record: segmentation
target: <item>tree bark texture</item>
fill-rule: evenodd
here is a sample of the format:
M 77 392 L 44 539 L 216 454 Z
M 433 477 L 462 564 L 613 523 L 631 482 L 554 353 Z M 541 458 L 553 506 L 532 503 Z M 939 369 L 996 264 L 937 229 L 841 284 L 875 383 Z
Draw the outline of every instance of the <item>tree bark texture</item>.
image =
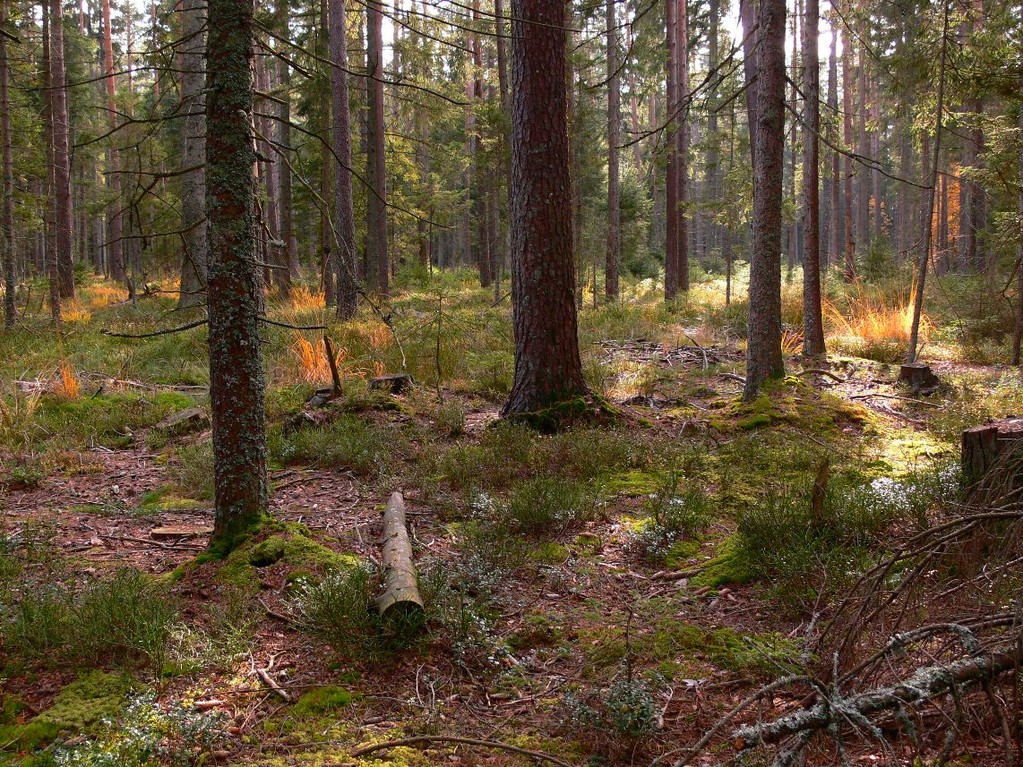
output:
M 58 285 L 61 298 L 70 298 L 74 296 L 73 234 L 73 217 L 71 187 L 71 166 L 69 144 L 70 131 L 67 98 L 67 80 L 65 64 L 64 27 L 61 0 L 50 0 L 50 60 L 51 78 L 49 96 L 51 102 L 54 172 L 54 215 L 56 258 Z
M 750 269 L 747 365 L 744 399 L 756 397 L 764 381 L 785 375 L 781 346 L 781 261 L 782 200 L 785 112 L 785 0 L 760 0 L 759 18 L 760 46 L 757 70 L 757 104 L 753 176 L 753 241 Z
M 546 0 L 512 0 L 512 28 L 512 269 L 516 355 L 514 384 L 503 414 L 533 412 L 586 391 L 578 345 L 576 309 L 574 299 L 575 271 L 573 259 L 572 205 L 567 122 L 566 54 L 563 4 Z
M 349 94 L 346 10 L 347 0 L 333 0 L 329 3 L 330 41 L 330 58 L 335 66 L 331 66 L 332 122 L 332 139 L 334 172 L 333 231 L 334 241 L 331 250 L 336 253 L 337 272 L 337 315 L 339 319 L 348 320 L 355 316 L 357 305 L 356 239 L 355 230 L 352 173 L 351 120 Z
M 388 229 L 386 199 L 384 100 L 384 84 L 382 23 L 383 11 L 380 0 L 367 0 L 367 62 L 369 81 L 367 154 L 369 187 L 367 247 L 369 267 L 372 271 L 375 289 L 383 296 L 387 296 L 389 292 L 390 265 L 388 251 Z
M 621 228 L 619 164 L 621 136 L 620 78 L 615 0 L 606 0 L 608 102 L 607 132 L 608 152 L 608 215 L 605 269 L 605 297 L 610 300 L 617 300 L 619 293 L 620 241 Z
M 109 256 L 108 261 L 112 276 L 115 280 L 126 284 L 130 296 L 134 297 L 134 287 L 125 269 L 123 225 L 119 152 L 117 146 L 118 135 L 114 133 L 109 140 L 106 162 L 106 181 L 111 197 L 107 214 L 107 239 L 106 246 Z M 104 82 L 106 89 L 108 118 L 111 131 L 116 131 L 118 124 L 116 105 L 116 81 L 112 43 L 110 0 L 102 0 L 104 61 Z
M 825 354 L 825 343 L 822 314 L 820 271 L 820 248 L 819 141 L 819 59 L 818 46 L 819 0 L 806 0 L 802 45 L 803 51 L 804 132 L 803 141 L 803 207 L 802 214 L 804 231 L 803 254 L 804 355 L 819 356 Z
M 250 128 L 253 100 L 251 70 L 253 39 L 253 0 L 209 0 L 207 58 L 207 211 L 209 222 L 209 263 L 208 286 L 210 381 L 215 481 L 215 527 L 210 546 L 221 551 L 229 550 L 245 532 L 258 525 L 266 513 L 268 501 L 263 374 L 260 349 L 258 307 L 262 296 L 254 253 L 255 233 L 253 167 L 256 160 Z
M 4 290 L 4 326 L 9 329 L 13 327 L 17 314 L 15 298 L 16 275 L 15 270 L 15 256 L 13 238 L 13 159 L 11 139 L 9 86 L 9 66 L 7 40 L 0 35 L 0 143 L 2 143 L 2 209 L 0 209 L 0 229 Z M 6 24 L 8 0 L 0 0 L 0 25 Z
M 206 19 L 206 0 L 182 0 L 183 41 L 179 58 L 181 69 L 181 110 L 183 114 L 181 141 L 181 168 L 186 171 L 181 180 L 181 228 L 182 260 L 178 307 L 185 308 L 202 304 L 206 297 L 207 263 L 207 231 L 205 201 L 206 122 L 204 84 L 204 58 Z

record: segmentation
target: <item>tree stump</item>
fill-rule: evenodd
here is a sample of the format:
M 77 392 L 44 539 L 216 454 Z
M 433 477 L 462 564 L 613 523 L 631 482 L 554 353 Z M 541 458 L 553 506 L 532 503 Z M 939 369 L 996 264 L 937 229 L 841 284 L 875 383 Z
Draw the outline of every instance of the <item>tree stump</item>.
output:
M 907 385 L 915 392 L 936 388 L 940 384 L 940 380 L 931 370 L 930 366 L 922 363 L 908 363 L 900 366 L 899 382 Z
M 1009 488 L 1023 484 L 1023 460 L 1018 466 L 1012 467 L 1009 462 L 1013 455 L 1023 459 L 1023 417 L 990 422 L 968 429 L 962 433 L 961 465 L 966 484 L 974 489 L 1004 484 Z M 1020 476 L 1007 476 L 1011 473 Z
M 383 389 L 388 391 L 393 395 L 397 395 L 412 387 L 414 383 L 412 376 L 407 373 L 376 377 L 369 380 L 369 389 Z

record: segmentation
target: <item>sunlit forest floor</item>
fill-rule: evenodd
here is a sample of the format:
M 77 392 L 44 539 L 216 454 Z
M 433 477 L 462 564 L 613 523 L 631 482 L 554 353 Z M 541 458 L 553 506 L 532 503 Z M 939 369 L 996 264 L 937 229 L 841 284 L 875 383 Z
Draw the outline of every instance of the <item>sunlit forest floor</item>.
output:
M 119 338 L 190 323 L 202 314 L 174 311 L 174 295 L 153 290 L 132 303 L 107 282 L 88 282 L 55 333 L 34 289 L 17 330 L 0 334 L 0 614 L 2 637 L 0 764 L 242 764 L 246 765 L 615 764 L 717 764 L 735 757 L 734 729 L 814 702 L 812 679 L 826 679 L 832 700 L 891 683 L 918 668 L 959 658 L 966 639 L 933 637 L 836 684 L 899 631 L 955 619 L 963 623 L 1015 612 L 1016 568 L 997 566 L 1020 557 L 1014 527 L 986 528 L 963 546 L 930 549 L 879 571 L 873 568 L 960 513 L 959 442 L 962 429 L 1023 411 L 1023 380 L 1007 363 L 1011 308 L 978 278 L 935 283 L 928 297 L 923 356 L 942 382 L 933 392 L 909 392 L 896 382 L 908 335 L 908 292 L 895 281 L 853 286 L 828 282 L 828 363 L 801 359 L 799 276 L 783 289 L 787 377 L 750 404 L 740 402 L 747 304 L 724 301 L 724 280 L 707 278 L 676 304 L 665 306 L 653 284 L 632 285 L 621 303 L 580 310 L 580 342 L 588 384 L 618 409 L 618 417 L 548 435 L 498 420 L 514 363 L 509 303 L 476 286 L 470 273 L 404 275 L 392 300 L 341 326 L 308 288 L 268 303 L 270 319 L 295 326 L 328 325 L 344 391 L 303 428 L 285 430 L 285 423 L 330 376 L 319 331 L 264 326 L 273 523 L 223 562 L 203 554 L 212 522 L 212 469 L 204 327 L 143 339 Z M 1017 709 L 1012 686 L 991 685 L 873 725 L 850 720 L 842 748 L 825 732 L 810 744 L 805 763 L 1000 764 L 1013 757 Z M 416 633 L 385 631 L 366 605 L 377 593 L 381 504 L 397 489 L 406 500 L 428 622 Z M 686 752 L 751 692 L 786 675 L 801 676 L 742 709 L 696 754 Z M 369 378 L 408 370 L 416 385 L 399 396 L 367 387 Z M 363 754 L 366 746 L 418 736 L 430 738 Z M 749 764 L 769 764 L 774 750 L 752 752 Z M 200 411 L 181 423 L 164 420 L 191 407 Z

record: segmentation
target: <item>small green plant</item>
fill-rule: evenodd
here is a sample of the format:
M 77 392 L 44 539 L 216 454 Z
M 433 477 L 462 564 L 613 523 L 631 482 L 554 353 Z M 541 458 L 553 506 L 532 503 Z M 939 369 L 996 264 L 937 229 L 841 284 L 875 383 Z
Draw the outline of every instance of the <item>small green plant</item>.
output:
M 653 696 L 644 681 L 627 676 L 616 681 L 606 689 L 590 691 L 582 695 L 570 694 L 565 696 L 563 703 L 566 713 L 566 723 L 572 729 L 599 740 L 611 737 L 633 741 L 653 733 L 657 728 L 657 712 Z
M 207 440 L 182 447 L 177 452 L 177 461 L 171 468 L 169 473 L 179 491 L 186 497 L 201 500 L 212 500 L 214 496 L 213 450 L 211 441 Z
M 656 561 L 663 561 L 677 543 L 692 538 L 707 527 L 713 517 L 711 499 L 700 485 L 691 482 L 683 491 L 679 489 L 682 479 L 680 473 L 672 471 L 665 476 L 658 491 L 651 495 L 643 505 L 651 521 L 643 527 L 636 536 L 637 543 L 647 556 Z
M 159 669 L 162 665 L 171 626 L 177 615 L 176 606 L 153 580 L 144 574 L 129 568 L 121 568 L 111 575 L 92 582 L 78 593 L 70 583 L 58 582 L 26 590 L 12 610 L 12 619 L 4 626 L 4 645 L 11 654 L 29 662 L 47 665 L 71 663 L 86 666 L 109 661 L 124 662 L 142 660 Z
M 499 510 L 503 524 L 515 532 L 534 536 L 563 531 L 574 524 L 593 517 L 596 506 L 596 495 L 587 483 L 551 475 L 543 475 L 523 481 L 513 487 L 507 502 Z
M 372 589 L 370 572 L 365 567 L 355 567 L 347 570 L 330 570 L 317 580 L 306 578 L 300 579 L 291 602 L 291 607 L 305 631 L 324 640 L 342 656 L 355 657 L 372 653 L 379 649 L 380 626 L 376 614 L 371 611 Z
M 28 460 L 20 460 L 10 466 L 5 484 L 9 490 L 24 490 L 37 488 L 46 477 L 46 472 L 40 461 Z
M 449 437 L 456 437 L 464 434 L 466 422 L 466 415 L 464 406 L 457 400 L 449 399 L 437 408 L 435 418 L 438 428 Z
M 284 462 L 313 462 L 322 466 L 335 466 L 349 468 L 360 474 L 369 475 L 381 471 L 387 464 L 390 453 L 387 440 L 380 430 L 355 415 L 344 415 L 321 427 L 310 427 L 299 430 L 286 439 L 280 447 L 280 459 Z

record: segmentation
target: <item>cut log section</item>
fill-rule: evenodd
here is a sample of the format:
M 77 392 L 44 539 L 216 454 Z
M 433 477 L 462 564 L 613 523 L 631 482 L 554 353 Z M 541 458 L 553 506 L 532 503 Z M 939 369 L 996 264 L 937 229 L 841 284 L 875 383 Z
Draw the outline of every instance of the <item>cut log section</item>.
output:
M 404 499 L 400 492 L 393 492 L 383 512 L 383 529 L 382 558 L 384 591 L 376 602 L 377 609 L 386 624 L 403 632 L 419 630 L 424 623 L 424 606 L 418 587 L 416 571 L 412 559 L 412 548 L 407 528 Z

